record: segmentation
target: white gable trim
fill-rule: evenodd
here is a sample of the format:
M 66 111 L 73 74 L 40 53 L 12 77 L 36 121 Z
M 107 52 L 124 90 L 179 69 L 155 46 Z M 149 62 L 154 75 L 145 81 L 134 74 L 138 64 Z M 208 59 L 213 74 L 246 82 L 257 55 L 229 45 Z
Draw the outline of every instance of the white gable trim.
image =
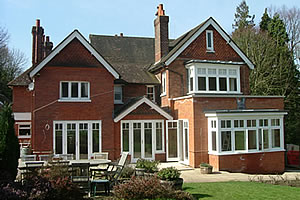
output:
M 190 38 L 187 42 L 183 44 L 183 46 L 176 51 L 165 63 L 167 65 L 171 64 L 192 42 L 205 30 L 206 30 L 209 25 L 212 25 L 218 32 L 223 38 L 237 53 L 245 62 L 249 67 L 250 69 L 254 69 L 254 65 L 253 64 L 247 57 L 238 47 L 232 40 L 223 30 L 220 26 L 220 25 L 215 22 L 212 18 L 209 18 L 205 24 Z
M 91 54 L 95 56 L 95 58 L 112 74 L 117 80 L 119 77 L 119 75 L 117 71 L 115 71 L 111 65 L 96 51 L 87 41 L 79 32 L 78 30 L 74 30 L 71 34 L 50 53 L 47 57 L 30 72 L 30 76 L 31 78 L 35 75 L 51 60 L 61 51 L 74 39 L 77 38 Z
M 165 111 L 150 100 L 145 97 L 144 97 L 141 99 L 133 105 L 120 114 L 116 117 L 115 116 L 114 122 L 117 122 L 126 116 L 141 105 L 141 104 L 145 103 L 164 117 L 169 120 L 171 120 L 174 118 L 171 115 L 166 112 Z

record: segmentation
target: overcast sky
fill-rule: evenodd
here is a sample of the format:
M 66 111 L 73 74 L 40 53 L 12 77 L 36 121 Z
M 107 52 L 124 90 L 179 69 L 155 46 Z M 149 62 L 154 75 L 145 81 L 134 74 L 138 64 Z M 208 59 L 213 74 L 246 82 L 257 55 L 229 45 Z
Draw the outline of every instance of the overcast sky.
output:
M 232 24 L 234 20 L 234 15 L 237 6 L 242 0 L 139 0 L 47 0 L 0 0 L 0 26 L 6 28 L 10 36 L 9 46 L 20 50 L 25 53 L 28 60 L 26 68 L 30 67 L 31 61 L 32 42 L 31 29 L 35 23 L 36 19 L 40 19 L 46 35 L 50 35 L 50 40 L 56 45 L 75 29 L 77 29 L 88 39 L 88 34 L 111 35 L 124 33 L 124 36 L 131 36 L 154 37 L 154 27 L 153 22 L 158 4 L 163 3 L 166 14 L 170 17 L 169 24 L 169 38 L 176 38 L 202 22 L 211 16 L 230 34 L 232 31 Z M 250 14 L 256 14 L 255 22 L 258 23 L 266 7 L 274 6 L 279 7 L 285 4 L 288 8 L 299 5 L 299 0 L 246 0 L 250 10 Z

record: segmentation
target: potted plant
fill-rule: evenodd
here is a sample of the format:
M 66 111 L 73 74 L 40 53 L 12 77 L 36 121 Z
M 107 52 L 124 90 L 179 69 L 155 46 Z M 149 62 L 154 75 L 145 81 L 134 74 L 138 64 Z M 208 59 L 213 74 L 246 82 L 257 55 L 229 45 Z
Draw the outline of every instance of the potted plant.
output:
M 137 176 L 141 176 L 145 175 L 146 172 L 149 175 L 154 173 L 158 171 L 158 168 L 157 167 L 159 163 L 159 161 L 153 161 L 142 159 L 138 159 L 138 162 L 137 160 L 135 171 L 136 169 L 136 174 Z
M 157 177 L 161 179 L 161 183 L 163 184 L 167 184 L 172 185 L 170 186 L 176 190 L 181 190 L 182 188 L 183 180 L 184 179 L 180 178 L 180 172 L 174 167 L 167 167 L 169 168 L 164 168 L 160 170 L 157 174 Z
M 212 172 L 213 166 L 212 166 L 209 164 L 205 163 L 201 163 L 200 166 L 200 173 L 203 174 L 211 174 Z

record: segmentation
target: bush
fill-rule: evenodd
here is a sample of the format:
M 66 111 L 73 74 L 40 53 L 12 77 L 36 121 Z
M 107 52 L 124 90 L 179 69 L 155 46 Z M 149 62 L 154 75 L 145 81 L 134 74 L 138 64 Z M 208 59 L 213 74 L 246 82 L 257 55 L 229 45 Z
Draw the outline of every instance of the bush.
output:
M 167 167 L 169 168 L 164 168 L 160 170 L 157 174 L 158 178 L 160 178 L 162 180 L 166 180 L 170 181 L 178 179 L 180 177 L 180 173 L 176 168 L 172 167 Z
M 142 159 L 138 159 L 137 163 L 136 164 L 136 168 L 141 168 L 145 169 L 145 172 L 152 173 L 158 171 L 158 168 L 157 167 L 159 163 L 159 161 L 153 161 Z
M 16 183 L 12 182 L 5 184 L 0 184 L 0 196 L 1 200 L 24 200 L 28 199 L 28 195 L 27 192 L 23 191 L 23 189 L 17 186 Z
M 134 168 L 133 168 L 129 166 L 125 166 L 123 169 L 120 177 L 123 178 L 130 178 L 134 175 L 135 171 Z
M 14 118 L 13 120 L 11 105 L 5 104 L 2 108 L 1 112 L 0 113 L 0 171 L 5 171 L 10 174 L 10 180 L 14 180 L 17 174 L 18 160 L 20 156 L 20 149 L 17 136 L 15 135 L 14 126 Z
M 213 166 L 209 165 L 211 164 L 205 163 L 201 163 L 200 166 L 201 167 L 213 168 Z
M 153 176 L 154 177 L 132 177 L 130 181 L 126 183 L 118 185 L 114 187 L 114 194 L 117 199 L 167 199 L 190 200 L 194 198 L 189 194 L 189 193 L 181 191 L 177 191 L 173 190 L 170 186 L 162 185 L 157 177 Z

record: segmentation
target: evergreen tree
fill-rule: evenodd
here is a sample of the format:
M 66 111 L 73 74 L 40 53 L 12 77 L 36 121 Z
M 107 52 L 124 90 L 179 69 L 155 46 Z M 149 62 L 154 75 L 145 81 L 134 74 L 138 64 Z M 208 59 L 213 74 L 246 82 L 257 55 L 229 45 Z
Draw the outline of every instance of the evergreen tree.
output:
M 15 135 L 14 126 L 14 119 L 13 119 L 11 106 L 7 104 L 5 104 L 2 108 L 1 112 L 0 113 L 0 170 L 2 173 L 5 172 L 9 173 L 10 176 L 12 180 L 14 180 L 17 174 L 18 161 L 20 154 L 20 149 L 17 136 Z
M 268 29 L 268 24 L 270 23 L 271 19 L 268 14 L 267 12 L 267 8 L 265 8 L 265 11 L 261 19 L 261 21 L 259 25 L 260 25 L 260 30 L 265 31 L 269 30 Z
M 268 33 L 270 34 L 277 44 L 278 47 L 283 47 L 285 48 L 289 46 L 287 46 L 288 38 L 288 34 L 287 34 L 284 22 L 280 19 L 279 14 L 275 14 L 273 18 L 272 18 L 268 24 Z
M 235 17 L 234 22 L 236 22 L 232 25 L 235 30 L 238 29 L 242 29 L 251 27 L 255 26 L 254 21 L 255 15 L 251 16 L 249 14 L 249 9 L 248 5 L 247 5 L 245 0 L 243 0 L 236 9 Z

